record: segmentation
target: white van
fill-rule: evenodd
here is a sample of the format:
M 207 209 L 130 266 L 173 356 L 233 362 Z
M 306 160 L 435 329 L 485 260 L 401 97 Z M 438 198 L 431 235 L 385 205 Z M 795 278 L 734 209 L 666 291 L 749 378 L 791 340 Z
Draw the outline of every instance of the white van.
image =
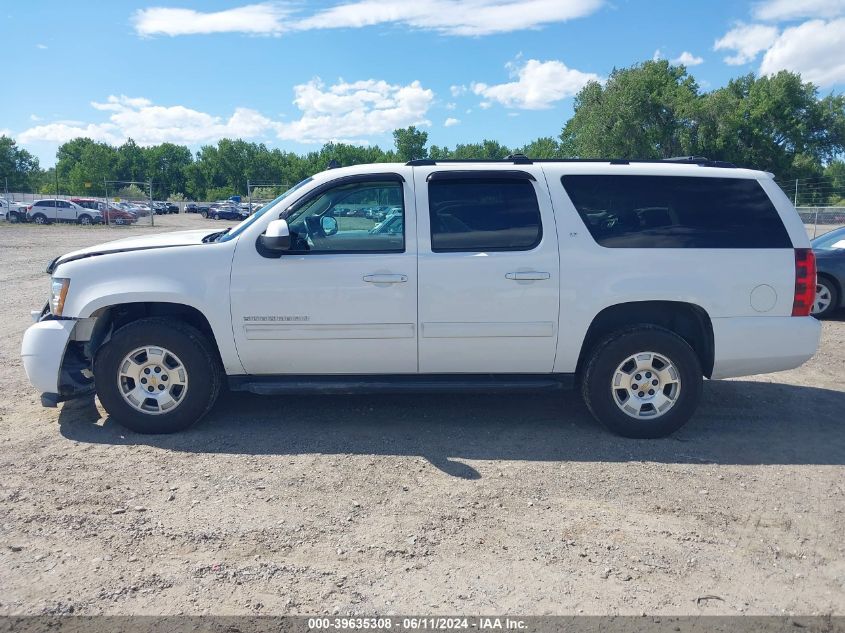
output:
M 221 386 L 262 394 L 345 393 L 362 391 L 548 389 L 579 388 L 594 416 L 612 431 L 631 437 L 660 437 L 679 429 L 697 409 L 703 380 L 783 370 L 799 366 L 816 352 L 821 326 L 809 314 L 814 297 L 815 263 L 800 217 L 769 174 L 693 158 L 675 162 L 595 161 L 534 161 L 518 155 L 504 161 L 420 161 L 332 169 L 308 178 L 236 226 L 129 238 L 63 255 L 50 264 L 52 297 L 23 337 L 22 355 L 27 374 L 47 405 L 95 390 L 112 418 L 138 432 L 163 433 L 187 428 L 212 408 Z M 372 208 L 393 208 L 389 217 L 369 213 Z

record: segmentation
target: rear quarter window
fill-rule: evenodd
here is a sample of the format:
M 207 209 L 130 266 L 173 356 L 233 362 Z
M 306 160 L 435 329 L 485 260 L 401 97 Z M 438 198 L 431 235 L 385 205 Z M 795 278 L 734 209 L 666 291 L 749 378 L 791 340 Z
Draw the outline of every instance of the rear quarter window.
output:
M 791 241 L 776 209 L 758 181 L 750 179 L 698 177 L 614 175 L 565 175 L 560 181 L 592 236 L 602 246 L 612 248 L 792 248 Z

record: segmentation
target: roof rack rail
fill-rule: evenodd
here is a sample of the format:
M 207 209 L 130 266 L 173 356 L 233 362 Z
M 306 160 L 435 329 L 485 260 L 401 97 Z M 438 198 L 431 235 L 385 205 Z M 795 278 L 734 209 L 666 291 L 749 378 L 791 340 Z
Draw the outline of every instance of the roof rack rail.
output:
M 609 163 L 613 165 L 644 164 L 663 164 L 668 163 L 700 165 L 705 167 L 728 168 L 736 168 L 735 164 L 726 161 L 712 160 L 704 157 L 694 156 L 674 157 L 663 159 L 635 159 L 613 158 L 590 158 L 582 159 L 578 158 L 556 159 L 533 159 L 521 154 L 512 154 L 504 159 L 417 159 L 406 162 L 405 166 L 434 166 L 440 164 L 502 163 L 527 165 L 537 163 Z

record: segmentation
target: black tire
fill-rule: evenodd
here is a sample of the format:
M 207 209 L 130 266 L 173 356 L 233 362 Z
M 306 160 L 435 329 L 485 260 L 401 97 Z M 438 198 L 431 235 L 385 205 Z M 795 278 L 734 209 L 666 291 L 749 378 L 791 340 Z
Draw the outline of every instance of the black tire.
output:
M 81 225 L 94 225 L 93 217 L 87 214 L 83 214 L 78 217 L 77 221 Z
M 11 211 L 8 215 L 8 221 L 11 223 L 19 223 L 21 220 L 19 213 L 16 211 Z
M 816 283 L 816 297 L 814 300 L 814 309 L 815 311 L 816 300 L 820 294 L 820 290 L 823 289 L 829 294 L 830 302 L 824 309 L 812 313 L 812 315 L 819 319 L 828 317 L 838 309 L 839 303 L 839 293 L 835 284 L 828 278 L 822 275 L 818 275 Z
M 581 386 L 584 402 L 594 417 L 607 429 L 621 436 L 632 438 L 658 438 L 667 436 L 679 429 L 690 419 L 697 407 L 701 396 L 703 379 L 701 365 L 696 353 L 685 340 L 670 330 L 650 324 L 640 324 L 614 332 L 599 342 L 592 350 L 587 360 L 582 376 Z M 666 357 L 675 367 L 680 378 L 680 389 L 674 404 L 663 414 L 650 419 L 630 417 L 617 405 L 615 390 L 611 388 L 617 368 L 630 356 L 646 350 Z
M 146 318 L 131 323 L 117 330 L 110 340 L 98 350 L 94 364 L 94 376 L 98 396 L 105 409 L 117 422 L 135 432 L 146 434 L 172 433 L 186 429 L 198 421 L 210 411 L 220 391 L 223 373 L 219 360 L 211 342 L 195 328 L 182 322 L 164 318 Z M 119 364 L 134 350 L 146 346 L 160 346 L 178 356 L 182 362 L 188 375 L 187 389 L 183 400 L 169 412 L 157 414 L 144 413 L 132 407 L 122 396 L 117 379 Z
M 200 213 L 203 218 L 208 218 L 208 212 L 203 210 Z
M 50 223 L 49 219 L 42 213 L 37 213 L 32 216 L 32 221 L 36 224 L 42 225 L 46 225 Z

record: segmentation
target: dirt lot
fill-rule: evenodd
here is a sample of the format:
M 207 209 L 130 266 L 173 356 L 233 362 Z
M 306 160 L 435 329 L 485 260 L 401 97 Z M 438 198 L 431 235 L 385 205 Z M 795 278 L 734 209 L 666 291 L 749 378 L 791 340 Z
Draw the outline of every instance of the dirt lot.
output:
M 302 399 L 225 395 L 205 423 L 174 437 L 145 437 L 126 432 L 90 403 L 43 410 L 25 377 L 17 352 L 31 309 L 43 306 L 49 285 L 43 268 L 53 256 L 81 246 L 151 229 L 0 226 L 0 255 L 3 296 L 0 341 L 0 614 L 67 613 L 153 614 L 334 613 L 456 613 L 717 614 L 845 613 L 845 316 L 825 323 L 821 351 L 802 369 L 743 380 L 707 383 L 700 414 L 674 438 L 658 441 L 631 441 L 610 436 L 593 423 L 576 395 L 322 397 Z M 227 225 L 191 216 L 167 216 L 153 229 Z

